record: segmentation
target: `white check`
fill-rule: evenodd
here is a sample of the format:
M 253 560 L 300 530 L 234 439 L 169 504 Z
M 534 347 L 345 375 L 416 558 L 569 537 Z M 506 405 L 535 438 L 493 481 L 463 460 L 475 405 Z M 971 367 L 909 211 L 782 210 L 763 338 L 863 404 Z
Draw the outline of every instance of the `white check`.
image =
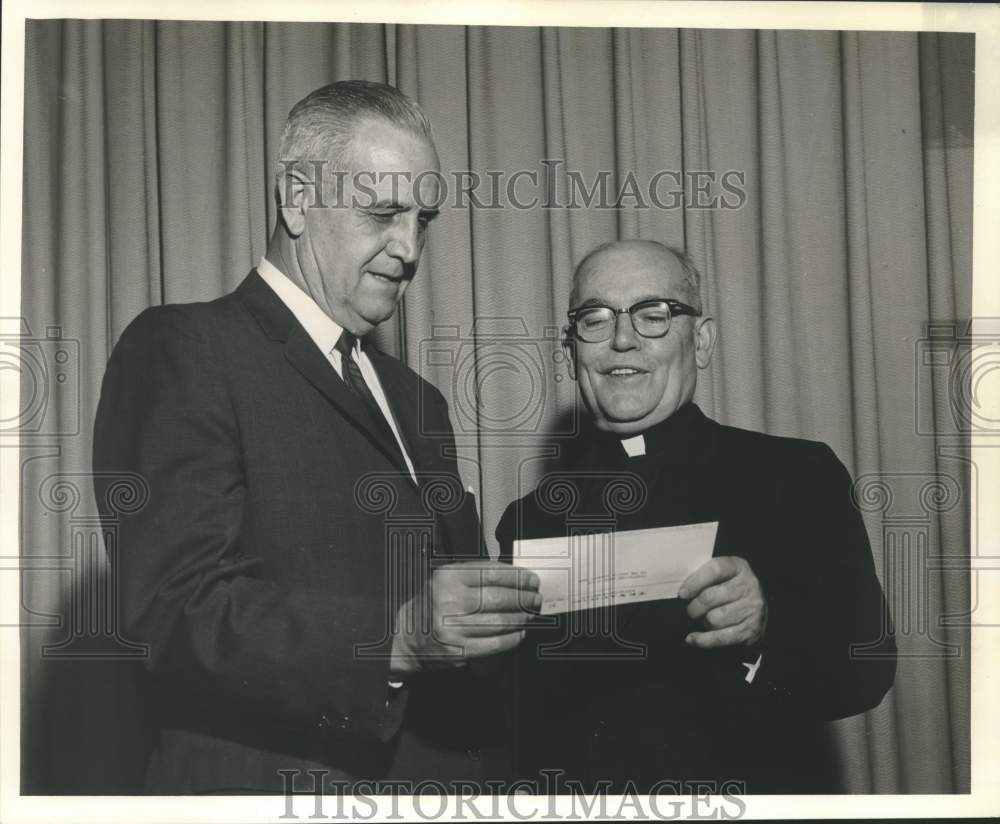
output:
M 514 541 L 512 562 L 515 566 L 532 570 L 539 576 L 543 602 L 540 611 L 543 615 L 637 602 L 677 597 L 681 583 L 695 570 L 711 558 L 718 526 L 718 521 L 681 526 Z

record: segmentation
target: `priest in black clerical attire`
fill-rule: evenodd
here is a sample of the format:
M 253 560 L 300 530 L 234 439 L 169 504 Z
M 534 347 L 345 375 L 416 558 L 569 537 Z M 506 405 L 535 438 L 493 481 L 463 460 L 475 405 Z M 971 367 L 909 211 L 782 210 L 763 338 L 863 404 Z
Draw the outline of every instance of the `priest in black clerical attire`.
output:
M 683 581 L 679 597 L 539 617 L 511 662 L 509 727 L 518 778 L 549 783 L 550 789 L 621 792 L 836 793 L 837 777 L 827 722 L 876 707 L 893 683 L 896 666 L 892 626 L 861 517 L 852 503 L 850 475 L 828 446 L 818 442 L 776 437 L 717 424 L 692 403 L 698 371 L 709 364 L 716 337 L 714 320 L 702 313 L 699 273 L 685 254 L 653 241 L 629 241 L 599 246 L 580 263 L 574 276 L 566 346 L 590 420 L 533 492 L 509 506 L 496 529 L 503 558 L 511 558 L 513 540 L 719 522 L 712 558 Z

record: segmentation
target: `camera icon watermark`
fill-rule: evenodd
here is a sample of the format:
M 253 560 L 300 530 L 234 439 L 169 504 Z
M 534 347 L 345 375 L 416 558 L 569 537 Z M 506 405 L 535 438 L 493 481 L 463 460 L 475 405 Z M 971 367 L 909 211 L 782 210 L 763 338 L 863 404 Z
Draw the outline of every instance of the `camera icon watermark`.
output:
M 80 431 L 80 346 L 78 340 L 64 337 L 60 326 L 46 326 L 43 335 L 34 335 L 27 320 L 23 318 L 0 318 L 0 375 L 3 379 L 4 392 L 19 392 L 19 402 L 0 416 L 0 437 L 49 436 L 77 435 Z
M 1000 318 L 974 318 L 968 321 L 931 322 L 926 325 L 926 336 L 917 340 L 915 348 L 914 415 L 916 434 L 937 437 L 1000 437 Z M 941 399 L 946 399 L 947 408 L 943 409 Z
M 476 319 L 470 334 L 464 336 L 458 326 L 434 326 L 431 337 L 420 342 L 419 360 L 421 373 L 444 392 L 454 423 L 456 441 L 502 440 L 530 444 L 577 435 L 579 422 L 576 405 L 570 402 L 560 409 L 558 388 L 569 376 L 567 357 L 562 348 L 562 329 L 553 325 L 544 327 L 539 334 L 532 334 L 522 317 L 482 317 Z M 428 406 L 421 402 L 420 433 L 425 436 L 443 436 L 447 434 L 432 416 L 422 414 Z

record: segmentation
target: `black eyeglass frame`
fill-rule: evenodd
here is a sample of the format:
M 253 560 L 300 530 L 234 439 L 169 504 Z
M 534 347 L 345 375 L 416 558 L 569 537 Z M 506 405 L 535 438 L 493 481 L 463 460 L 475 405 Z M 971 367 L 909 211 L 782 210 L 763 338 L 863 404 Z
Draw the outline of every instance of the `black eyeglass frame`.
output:
M 656 339 L 664 337 L 668 334 L 673 317 L 686 315 L 694 317 L 700 317 L 702 313 L 690 305 L 670 298 L 652 298 L 639 301 L 626 308 L 617 308 L 601 304 L 591 304 L 578 307 L 566 313 L 574 336 L 582 342 L 597 343 L 609 340 L 614 336 L 618 318 L 622 314 L 628 313 L 634 331 L 640 336 L 649 339 Z M 607 309 L 614 313 L 613 321 L 610 328 L 612 333 L 606 338 L 594 341 L 587 341 L 580 334 L 577 327 L 577 317 L 582 312 L 597 309 Z M 667 309 L 668 317 L 667 327 L 662 334 L 654 335 L 643 334 L 636 326 L 634 312 L 643 307 L 662 305 Z

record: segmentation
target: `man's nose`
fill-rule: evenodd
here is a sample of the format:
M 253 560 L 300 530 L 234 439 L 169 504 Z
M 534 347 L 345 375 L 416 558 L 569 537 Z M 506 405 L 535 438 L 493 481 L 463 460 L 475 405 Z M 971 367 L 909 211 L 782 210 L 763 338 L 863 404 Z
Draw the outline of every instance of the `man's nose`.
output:
M 417 263 L 422 249 L 422 238 L 417 213 L 402 213 L 398 218 L 391 230 L 390 238 L 386 248 L 387 254 L 398 259 L 407 264 Z
M 630 316 L 629 312 L 622 312 L 616 315 L 614 332 L 611 342 L 614 349 L 620 351 L 625 351 L 637 347 L 639 341 Z

